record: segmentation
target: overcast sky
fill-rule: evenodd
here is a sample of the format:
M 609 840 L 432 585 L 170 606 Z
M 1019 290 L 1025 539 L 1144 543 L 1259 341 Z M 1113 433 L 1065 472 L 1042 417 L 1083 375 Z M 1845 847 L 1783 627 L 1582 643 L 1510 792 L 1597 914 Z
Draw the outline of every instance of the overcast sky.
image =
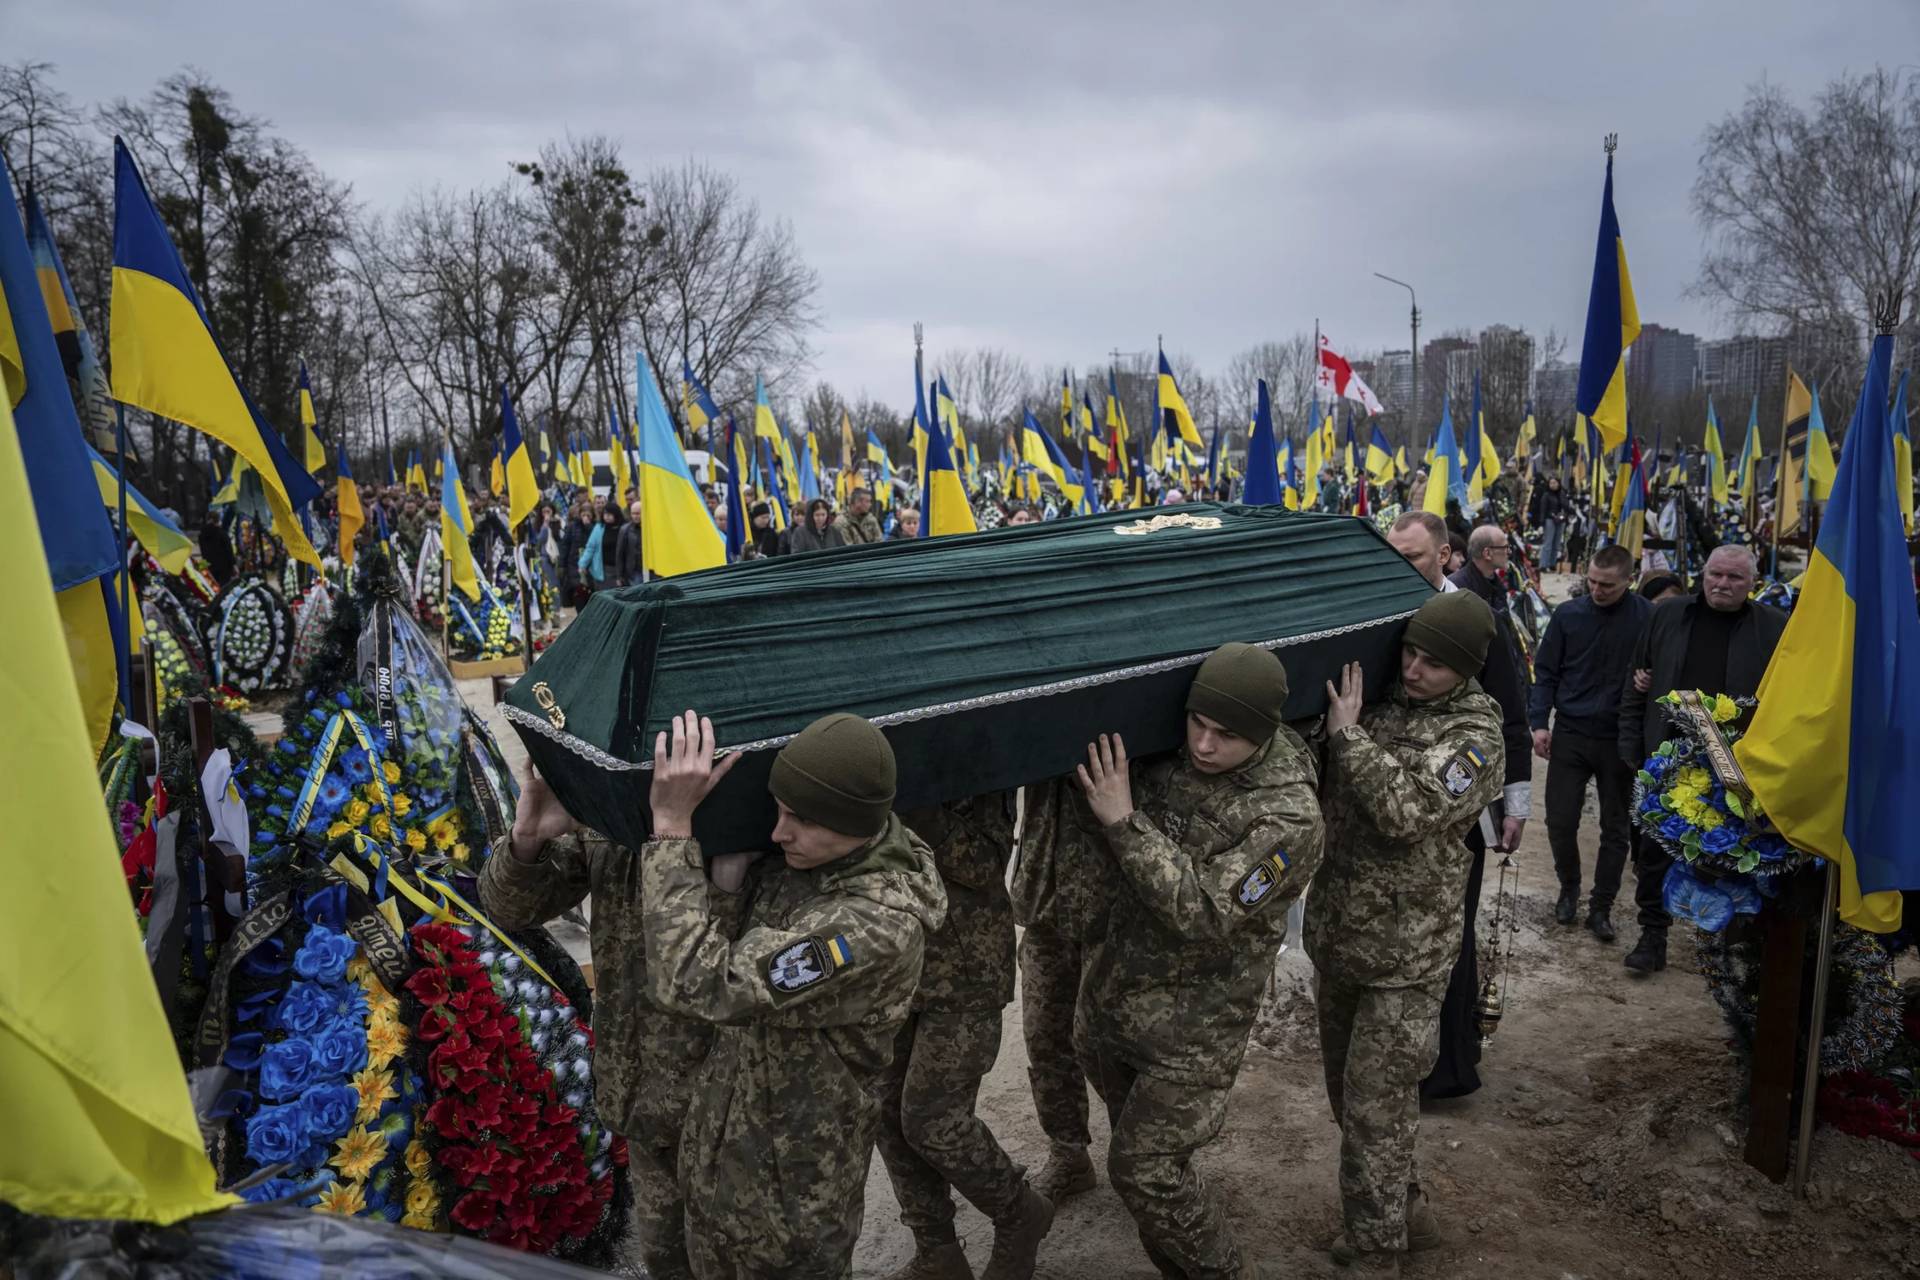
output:
M 1603 172 L 1602 134 L 1618 130 L 1617 203 L 1643 319 L 1712 335 L 1728 325 L 1686 294 L 1702 242 L 1688 207 L 1701 133 L 1765 77 L 1804 99 L 1835 74 L 1920 55 L 1917 0 L 1568 3 L 1536 0 L 1278 5 L 1264 2 L 1046 5 L 979 0 L 941 6 L 872 2 L 630 4 L 603 0 L 388 0 L 381 4 L 0 2 L 8 55 L 56 62 L 59 83 L 83 103 L 144 92 L 187 62 L 204 70 L 375 208 L 395 203 L 415 183 L 490 184 L 556 134 L 602 131 L 620 138 L 636 170 L 697 156 L 731 172 L 768 213 L 787 218 L 821 281 L 817 371 L 847 393 L 911 402 L 911 322 L 926 322 L 929 348 L 1001 344 L 1040 366 L 1087 365 L 1111 349 L 1150 349 L 1157 335 L 1216 371 L 1241 347 L 1320 324 L 1343 349 L 1406 345 L 1406 294 L 1370 276 L 1382 270 L 1418 287 L 1427 334 L 1503 322 L 1579 335 L 1584 316 Z

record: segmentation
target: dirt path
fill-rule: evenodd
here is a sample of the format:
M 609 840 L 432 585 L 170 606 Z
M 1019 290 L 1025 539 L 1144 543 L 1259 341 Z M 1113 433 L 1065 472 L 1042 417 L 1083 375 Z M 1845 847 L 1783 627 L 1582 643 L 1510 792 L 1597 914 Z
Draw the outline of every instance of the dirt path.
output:
M 1611 947 L 1551 921 L 1555 885 L 1543 828 L 1536 820 L 1523 840 L 1520 929 L 1504 1020 L 1481 1062 L 1484 1089 L 1470 1098 L 1434 1104 L 1423 1116 L 1419 1160 L 1448 1244 L 1409 1263 L 1405 1273 L 1420 1280 L 1485 1276 L 1516 1280 L 1627 1280 L 1678 1275 L 1701 1279 L 1920 1276 L 1920 1163 L 1889 1146 L 1819 1131 L 1809 1201 L 1800 1204 L 1741 1164 L 1733 1064 L 1720 1014 L 1691 968 L 1691 936 L 1677 928 L 1670 969 L 1649 980 L 1631 978 L 1619 959 L 1635 938 L 1630 879 L 1615 917 L 1623 937 Z M 1338 1230 L 1337 1131 L 1326 1108 L 1305 956 L 1292 948 L 1279 959 L 1278 995 L 1262 1015 L 1220 1139 L 1199 1157 L 1202 1171 L 1224 1199 L 1247 1256 L 1303 1277 L 1344 1275 L 1323 1252 Z M 1155 1274 L 1103 1172 L 1098 1188 L 1064 1204 L 1042 1254 L 1040 1276 L 1107 1280 Z M 1015 1158 L 1038 1165 L 1046 1153 L 1028 1089 L 1018 998 L 1007 1010 L 999 1059 L 983 1086 L 979 1109 Z M 910 1258 L 913 1246 L 876 1153 L 868 1184 L 865 1231 L 854 1260 L 856 1276 L 881 1277 Z M 463 682 L 462 694 L 487 716 L 510 760 L 524 754 L 482 682 Z M 958 1223 L 973 1267 L 984 1267 L 991 1245 L 991 1225 L 963 1202 Z M 585 931 L 556 923 L 555 933 L 586 960 Z M 1093 1108 L 1095 1160 L 1104 1159 L 1106 1128 L 1097 1103 Z M 1488 937 L 1494 885 L 1490 867 L 1481 934 Z M 1582 837 L 1590 858 L 1597 829 L 1591 811 Z M 1544 768 L 1536 780 L 1536 814 L 1541 811 Z

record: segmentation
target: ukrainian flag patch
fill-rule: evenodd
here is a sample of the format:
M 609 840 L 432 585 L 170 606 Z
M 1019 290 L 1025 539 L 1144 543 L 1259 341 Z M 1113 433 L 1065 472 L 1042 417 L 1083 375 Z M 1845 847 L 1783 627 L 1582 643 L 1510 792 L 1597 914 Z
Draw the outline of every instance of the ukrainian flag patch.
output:
M 825 943 L 826 954 L 835 969 L 844 967 L 853 961 L 852 951 L 844 935 L 837 935 Z

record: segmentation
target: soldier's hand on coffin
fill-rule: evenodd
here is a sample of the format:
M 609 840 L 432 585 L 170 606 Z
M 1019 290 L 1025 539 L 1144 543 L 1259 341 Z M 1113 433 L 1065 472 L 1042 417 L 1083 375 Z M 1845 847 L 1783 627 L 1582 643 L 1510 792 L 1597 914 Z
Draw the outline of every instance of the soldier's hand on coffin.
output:
M 547 843 L 574 831 L 575 822 L 562 806 L 552 789 L 537 772 L 530 761 L 522 761 L 517 773 L 520 791 L 512 834 L 511 853 L 517 859 L 528 863 L 537 859 Z
M 1362 706 L 1364 677 L 1360 663 L 1349 663 L 1343 668 L 1340 685 L 1337 689 L 1331 681 L 1327 682 L 1329 705 L 1326 715 L 1326 728 L 1329 734 L 1358 723 Z
M 672 720 L 671 734 L 664 730 L 656 735 L 653 777 L 649 800 L 653 818 L 652 834 L 655 839 L 692 838 L 692 813 L 739 759 L 737 751 L 715 764 L 715 738 L 711 720 L 689 710 Z
M 1088 744 L 1088 764 L 1077 768 L 1078 781 L 1087 797 L 1089 807 L 1097 821 L 1105 827 L 1124 820 L 1134 811 L 1127 758 L 1123 742 L 1118 734 L 1102 734 L 1097 742 Z

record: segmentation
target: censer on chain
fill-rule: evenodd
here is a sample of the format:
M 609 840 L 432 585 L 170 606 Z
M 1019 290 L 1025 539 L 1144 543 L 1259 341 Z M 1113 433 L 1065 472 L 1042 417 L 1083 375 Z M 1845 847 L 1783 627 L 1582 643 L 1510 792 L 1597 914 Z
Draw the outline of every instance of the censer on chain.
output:
M 1499 1025 L 1505 1009 L 1507 986 L 1511 972 L 1513 941 L 1517 931 L 1518 866 L 1509 851 L 1503 851 L 1499 865 L 1491 943 L 1486 947 L 1482 965 L 1483 977 L 1474 1010 L 1476 1026 L 1482 1045 L 1488 1044 Z

